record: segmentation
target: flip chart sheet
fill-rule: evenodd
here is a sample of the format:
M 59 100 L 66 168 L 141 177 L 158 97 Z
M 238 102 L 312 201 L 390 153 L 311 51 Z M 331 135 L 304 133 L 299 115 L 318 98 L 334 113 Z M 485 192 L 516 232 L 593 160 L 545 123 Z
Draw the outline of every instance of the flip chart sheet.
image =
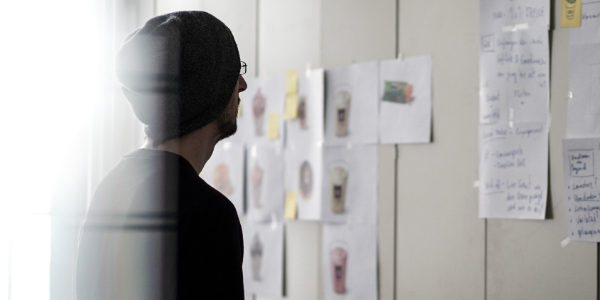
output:
M 564 179 L 566 199 L 568 230 L 568 235 L 571 240 L 576 240 L 596 242 L 600 242 L 600 186 L 598 179 L 600 172 L 600 138 L 593 138 L 589 139 L 567 139 L 563 140 L 563 155 Z
M 548 124 L 549 106 L 549 50 L 548 37 L 549 1 L 545 0 L 526 1 L 522 0 L 481 0 L 480 61 L 480 85 L 479 172 L 480 176 L 479 193 L 480 204 L 479 215 L 484 218 L 514 218 L 541 219 L 545 217 L 547 191 Z

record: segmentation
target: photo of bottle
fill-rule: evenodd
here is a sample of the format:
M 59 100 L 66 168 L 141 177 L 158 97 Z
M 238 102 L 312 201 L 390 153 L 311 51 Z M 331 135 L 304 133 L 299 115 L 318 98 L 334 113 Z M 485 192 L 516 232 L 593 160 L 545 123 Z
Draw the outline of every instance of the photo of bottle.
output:
M 334 109 L 335 117 L 334 115 L 335 125 L 335 135 L 339 137 L 346 137 L 349 133 L 349 123 L 350 111 L 351 95 L 349 91 L 345 90 L 339 90 L 335 95 Z
M 253 237 L 250 253 L 251 258 L 252 276 L 253 281 L 261 281 L 261 277 L 260 273 L 262 264 L 263 252 L 263 245 L 258 234 L 255 234 Z
M 339 214 L 344 213 L 345 207 L 346 194 L 347 186 L 348 175 L 348 171 L 342 167 L 335 167 L 329 171 L 329 184 L 330 206 L 333 213 Z
M 229 167 L 225 163 L 221 163 L 215 168 L 214 173 L 214 187 L 225 196 L 230 196 L 233 192 L 233 188 L 230 177 Z
M 346 250 L 341 246 L 337 246 L 330 251 L 330 258 L 332 281 L 333 289 L 336 294 L 344 294 L 346 291 L 346 284 L 347 262 L 348 254 Z
M 307 129 L 307 118 L 306 120 L 307 104 L 306 97 L 302 96 L 299 98 L 298 107 L 298 111 L 297 116 L 300 123 L 300 128 L 303 129 Z
M 250 175 L 250 182 L 252 197 L 252 204 L 254 208 L 261 208 L 262 206 L 261 195 L 262 197 L 262 186 L 264 174 L 264 169 L 260 166 L 258 161 L 255 161 L 254 165 L 252 168 Z
M 254 96 L 252 102 L 252 109 L 253 113 L 254 121 L 255 132 L 256 136 L 262 136 L 264 133 L 264 124 L 266 105 L 266 100 L 264 96 L 261 92 L 260 87 L 257 92 Z
M 306 201 L 310 200 L 311 194 L 312 194 L 313 178 L 312 169 L 308 161 L 304 161 L 300 166 L 299 175 L 299 188 L 301 197 Z

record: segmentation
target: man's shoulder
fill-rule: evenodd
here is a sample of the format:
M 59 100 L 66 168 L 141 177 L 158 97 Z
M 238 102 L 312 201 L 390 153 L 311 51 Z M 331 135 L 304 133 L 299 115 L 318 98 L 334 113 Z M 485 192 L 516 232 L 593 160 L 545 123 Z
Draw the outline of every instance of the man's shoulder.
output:
M 212 213 L 225 214 L 231 215 L 232 214 L 237 214 L 236 208 L 229 199 L 216 189 L 207 183 L 201 178 L 197 176 L 197 183 L 194 187 L 194 193 L 190 197 L 186 197 L 184 205 L 190 208 L 204 208 L 208 210 Z
M 92 208 L 98 211 L 107 210 L 114 210 L 123 211 L 131 209 L 145 211 L 146 209 L 173 210 L 177 206 L 169 204 L 169 202 L 176 203 L 175 199 L 179 195 L 180 183 L 193 181 L 193 170 L 191 175 L 188 167 L 175 156 L 155 151 L 140 149 L 124 156 L 117 165 L 113 167 L 101 181 L 96 189 L 92 203 Z M 160 207 L 151 208 L 148 206 L 156 206 Z M 169 209 L 165 205 L 172 206 Z

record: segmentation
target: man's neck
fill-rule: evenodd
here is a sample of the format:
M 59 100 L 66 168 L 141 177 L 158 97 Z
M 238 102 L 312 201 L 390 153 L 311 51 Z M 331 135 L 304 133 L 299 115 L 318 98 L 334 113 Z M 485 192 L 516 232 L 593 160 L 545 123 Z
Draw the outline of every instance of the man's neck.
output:
M 172 139 L 154 147 L 151 140 L 146 141 L 143 148 L 166 151 L 174 153 L 179 155 L 186 159 L 193 167 L 198 174 L 201 172 L 205 164 L 211 156 L 215 146 L 219 139 L 214 130 L 209 125 L 178 138 Z

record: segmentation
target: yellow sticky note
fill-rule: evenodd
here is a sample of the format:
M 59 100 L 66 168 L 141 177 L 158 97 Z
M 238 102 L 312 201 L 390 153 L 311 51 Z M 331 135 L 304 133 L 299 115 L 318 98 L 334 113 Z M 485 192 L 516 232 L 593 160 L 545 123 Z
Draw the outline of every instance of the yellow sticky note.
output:
M 242 96 L 241 95 L 239 96 L 240 102 L 238 104 L 238 109 L 237 118 L 240 118 L 242 115 L 242 107 L 241 98 Z
M 297 207 L 297 193 L 293 191 L 291 191 L 286 193 L 285 212 L 285 218 L 288 219 L 296 219 Z
M 273 112 L 275 113 L 270 113 L 268 116 L 268 126 L 267 137 L 270 139 L 276 139 L 278 138 L 279 128 L 278 129 L 279 121 L 279 116 L 277 112 Z
M 298 114 L 298 98 L 297 94 L 290 94 L 286 96 L 285 113 L 285 117 L 284 115 L 285 120 L 289 120 L 297 118 Z
M 562 0 L 561 9 L 561 14 L 560 27 L 581 27 L 581 15 L 582 5 L 581 0 Z
M 296 70 L 291 70 L 287 72 L 286 89 L 286 94 L 297 94 L 298 90 L 298 71 Z

